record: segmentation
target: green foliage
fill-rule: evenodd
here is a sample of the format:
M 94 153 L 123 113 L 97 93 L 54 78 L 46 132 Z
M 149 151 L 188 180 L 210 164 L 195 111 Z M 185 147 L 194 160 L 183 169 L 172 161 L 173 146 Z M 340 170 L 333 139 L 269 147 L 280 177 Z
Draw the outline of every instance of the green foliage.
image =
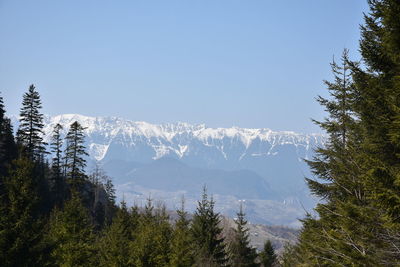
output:
M 75 266 L 93 266 L 96 262 L 94 242 L 95 238 L 88 211 L 83 205 L 81 200 L 76 192 L 72 192 L 71 199 L 64 204 L 63 210 L 54 209 L 51 217 L 48 236 L 47 237 L 53 248 L 51 252 L 51 262 L 57 266 L 66 266 L 70 267 Z
M 76 121 L 71 124 L 70 128 L 66 136 L 66 140 L 65 159 L 64 158 L 65 166 L 65 172 L 69 183 L 76 189 L 81 186 L 86 179 L 87 178 L 84 170 L 86 166 L 86 160 L 85 158 L 88 154 L 84 145 L 84 128 Z
M 256 263 L 257 254 L 255 249 L 251 247 L 250 242 L 250 237 L 248 232 L 247 223 L 243 209 L 242 205 L 241 203 L 239 212 L 237 214 L 237 220 L 235 221 L 236 225 L 236 229 L 234 229 L 234 235 L 233 239 L 229 245 L 229 249 L 231 257 L 230 258 L 232 267 L 255 267 L 260 265 Z
M 274 249 L 270 240 L 267 240 L 264 244 L 263 250 L 260 254 L 260 260 L 263 267 L 270 267 L 275 266 L 273 265 L 277 263 L 277 257 L 275 253 Z
M 284 247 L 284 249 L 281 255 L 280 256 L 279 262 L 280 266 L 285 267 L 289 267 L 297 266 L 301 265 L 297 263 L 295 255 L 296 255 L 295 247 L 292 245 L 288 243 L 286 243 Z M 311 262 L 309 262 L 309 265 L 311 265 Z
M 293 250 L 292 256 L 296 265 L 303 266 L 313 265 L 320 266 L 395 266 L 400 260 L 398 248 L 400 244 L 400 179 L 400 61 L 400 2 L 395 0 L 369 0 L 370 13 L 365 16 L 365 23 L 361 28 L 361 36 L 360 49 L 364 65 L 349 61 L 345 51 L 341 67 L 334 65 L 335 83 L 327 83 L 331 96 L 331 100 L 319 99 L 320 103 L 325 106 L 329 116 L 326 121 L 318 123 L 330 135 L 326 147 L 317 149 L 317 157 L 308 163 L 319 180 L 307 180 L 313 193 L 325 200 L 315 208 L 319 217 L 307 216 L 303 221 L 303 227 L 299 239 L 299 243 Z M 350 79 L 346 79 L 344 72 L 350 71 Z
M 184 203 L 182 199 L 182 204 L 181 209 L 177 210 L 178 218 L 175 223 L 174 231 L 172 235 L 171 246 L 170 265 L 175 267 L 179 267 L 192 266 L 194 263 L 192 240 L 190 234 L 190 220 L 187 218 L 188 216 L 187 212 L 184 209 Z
M 108 226 L 111 222 L 113 217 L 114 217 L 116 210 L 116 204 L 115 200 L 116 198 L 114 185 L 109 177 L 108 176 L 104 185 L 104 189 L 106 194 L 106 198 L 105 215 L 105 222 Z
M 222 229 L 220 226 L 220 219 L 219 214 L 214 211 L 214 203 L 213 199 L 209 200 L 207 194 L 205 186 L 204 188 L 202 198 L 202 200 L 198 202 L 198 206 L 193 218 L 191 230 L 195 252 L 195 266 L 223 266 L 227 265 L 228 260 L 225 249 L 224 238 L 222 235 Z
M 0 95 L 0 194 L 4 190 L 3 185 L 3 177 L 7 175 L 7 169 L 10 167 L 11 161 L 17 158 L 17 150 L 16 145 L 14 139 L 12 126 L 9 118 L 5 117 L 5 108 L 3 103 L 3 99 Z
M 166 213 L 165 206 L 161 206 L 156 209 L 153 205 L 151 199 L 149 199 L 146 205 L 143 213 L 140 217 L 135 241 L 132 245 L 133 257 L 133 262 L 135 266 L 147 267 L 154 266 L 169 266 L 170 244 L 172 233 L 171 225 L 169 223 L 169 217 Z
M 117 210 L 116 216 L 113 220 L 111 225 L 106 228 L 100 240 L 99 245 L 99 250 L 98 254 L 99 256 L 100 266 L 108 267 L 109 266 L 117 267 L 130 266 L 135 266 L 131 261 L 131 254 L 130 247 L 134 239 L 134 234 L 133 234 L 136 229 L 137 224 L 134 219 L 128 211 L 125 202 L 122 202 L 120 209 Z
M 60 124 L 56 124 L 54 128 L 50 145 L 51 147 L 51 151 L 54 155 L 52 162 L 52 184 L 51 184 L 56 204 L 60 206 L 64 198 L 65 186 L 64 176 L 62 170 L 62 149 L 63 141 L 61 137 L 61 132 L 63 128 Z
M 41 260 L 43 256 L 41 253 L 42 221 L 39 215 L 39 201 L 37 180 L 34 174 L 34 165 L 28 158 L 20 158 L 14 161 L 8 177 L 5 178 L 5 195 L 3 196 L 6 200 L 1 202 L 0 231 L 0 261 L 3 266 L 37 266 L 41 264 Z
M 35 90 L 35 86 L 32 84 L 29 88 L 27 93 L 24 94 L 23 98 L 22 107 L 20 113 L 20 124 L 19 128 L 17 132 L 17 139 L 23 150 L 30 159 L 40 160 L 45 152 L 45 144 L 42 137 L 43 133 L 43 115 L 38 111 L 42 108 L 39 93 Z

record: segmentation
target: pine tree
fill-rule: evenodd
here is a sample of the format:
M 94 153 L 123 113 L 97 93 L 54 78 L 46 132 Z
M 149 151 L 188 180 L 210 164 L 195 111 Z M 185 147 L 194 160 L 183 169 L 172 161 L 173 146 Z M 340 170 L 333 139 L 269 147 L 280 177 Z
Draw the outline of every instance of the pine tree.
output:
M 140 217 L 135 240 L 132 246 L 132 252 L 133 264 L 136 266 L 150 267 L 151 266 L 169 266 L 170 244 L 172 230 L 169 221 L 169 217 L 166 213 L 165 206 L 162 205 L 156 209 L 153 205 L 151 199 L 148 199 L 143 212 Z
M 303 226 L 296 251 L 299 258 L 299 262 L 311 264 L 354 264 L 361 265 L 374 262 L 376 247 L 376 243 L 370 237 L 374 235 L 368 228 L 372 225 L 379 222 L 379 215 L 370 207 L 370 203 L 366 195 L 365 182 L 362 175 L 365 169 L 362 153 L 363 132 L 360 126 L 359 118 L 353 109 L 358 95 L 350 75 L 349 69 L 352 63 L 348 60 L 348 53 L 345 49 L 342 58 L 342 66 L 338 66 L 335 61 L 331 65 L 335 79 L 333 83 L 325 82 L 332 99 L 318 98 L 319 103 L 324 106 L 329 115 L 323 122 L 315 122 L 328 133 L 329 138 L 324 147 L 318 148 L 316 152 L 316 157 L 311 161 L 307 161 L 313 172 L 320 180 L 306 179 L 313 194 L 325 200 L 315 208 L 320 218 L 315 218 L 309 215 L 303 221 Z M 365 243 L 369 238 L 371 242 Z
M 222 229 L 220 226 L 220 219 L 219 214 L 214 211 L 214 202 L 212 198 L 209 201 L 205 186 L 203 190 L 202 200 L 198 202 L 198 206 L 194 215 L 191 228 L 191 233 L 194 245 L 196 266 L 226 266 L 228 261 L 225 249 L 224 239 L 222 235 Z
M 326 104 L 331 119 L 320 124 L 329 133 L 329 141 L 325 149 L 317 150 L 319 158 L 309 163 L 314 173 L 326 182 L 322 182 L 308 180 L 312 192 L 325 200 L 315 208 L 320 218 L 314 218 L 309 215 L 303 220 L 303 227 L 299 239 L 299 244 L 295 247 L 294 252 L 299 264 L 324 265 L 393 266 L 400 260 L 400 254 L 397 249 L 400 244 L 400 224 L 398 220 L 400 212 L 400 188 L 398 180 L 400 169 L 399 159 L 400 151 L 400 93 L 400 84 L 398 79 L 400 72 L 399 52 L 400 48 L 400 2 L 391 0 L 371 0 L 369 3 L 371 11 L 365 18 L 365 23 L 362 27 L 362 38 L 360 43 L 363 65 L 345 60 L 351 71 L 352 81 L 350 99 L 344 103 L 349 105 L 347 111 L 353 121 L 348 125 L 337 119 L 341 112 L 340 104 L 332 107 Z M 332 127 L 331 121 L 338 122 L 341 127 L 347 127 L 345 142 L 338 137 L 343 132 L 337 127 Z M 343 94 L 332 94 L 335 103 L 343 103 L 342 98 Z
M 106 266 L 104 267 L 113 266 L 136 266 L 131 262 L 131 257 L 130 247 L 134 239 L 133 233 L 136 229 L 137 225 L 129 213 L 126 206 L 126 202 L 121 202 L 121 206 L 117 211 L 115 218 L 113 220 L 111 225 L 106 228 L 102 237 L 99 243 L 99 248 L 100 266 Z
M 63 210 L 55 209 L 51 216 L 49 231 L 47 238 L 52 245 L 51 258 L 53 266 L 94 266 L 97 260 L 95 256 L 95 249 L 94 245 L 95 237 L 93 233 L 93 228 L 90 222 L 91 221 L 88 210 L 83 206 L 82 201 L 79 197 L 77 192 L 71 192 L 71 199 L 64 204 Z
M 96 225 L 110 225 L 112 219 L 115 214 L 116 210 L 115 200 L 116 198 L 115 194 L 115 190 L 111 179 L 105 172 L 97 162 L 93 171 L 89 176 L 89 179 L 92 184 L 94 189 L 93 206 L 93 210 L 95 214 L 95 218 L 99 218 L 95 222 Z
M 399 219 L 400 209 L 400 97 L 400 20 L 399 16 L 400 10 L 400 2 L 395 0 L 369 0 L 370 13 L 365 16 L 365 23 L 361 28 L 360 50 L 365 67 L 354 65 L 352 69 L 354 76 L 354 80 L 358 95 L 355 110 L 361 121 L 361 126 L 364 132 L 364 139 L 362 144 L 364 165 L 367 169 L 364 175 L 368 196 L 371 202 L 371 209 L 377 210 L 380 220 L 376 223 L 374 237 L 378 249 L 376 253 L 380 255 L 380 264 L 390 265 L 399 262 L 400 256 L 398 248 L 400 244 L 400 223 Z
M 192 246 L 192 242 L 190 234 L 190 221 L 187 217 L 188 215 L 184 208 L 184 199 L 182 201 L 181 209 L 177 210 L 178 218 L 175 223 L 171 244 L 171 249 L 170 262 L 171 266 L 175 267 L 179 267 L 192 266 L 194 263 L 193 250 Z
M 52 140 L 50 144 L 51 148 L 51 152 L 52 152 L 54 156 L 52 160 L 52 180 L 53 192 L 56 204 L 60 205 L 64 198 L 65 188 L 65 184 L 64 177 L 62 171 L 62 149 L 63 141 L 61 137 L 61 132 L 63 128 L 60 124 L 56 124 L 53 130 Z
M 45 152 L 45 147 L 46 143 L 43 142 L 43 115 L 39 111 L 42 107 L 39 93 L 35 90 L 35 86 L 32 84 L 29 88 L 28 92 L 24 94 L 23 98 L 22 107 L 20 113 L 20 124 L 19 128 L 17 132 L 17 139 L 18 143 L 22 146 L 23 150 L 29 158 L 39 161 L 43 159 L 43 155 Z
M 327 99 L 320 96 L 316 100 L 324 107 L 330 116 L 321 122 L 313 120 L 318 125 L 328 133 L 329 139 L 325 145 L 316 149 L 316 157 L 312 160 L 307 161 L 313 172 L 316 176 L 325 181 L 321 182 L 310 179 L 306 179 L 312 192 L 319 197 L 326 199 L 333 200 L 336 198 L 342 198 L 351 194 L 353 183 L 348 177 L 347 171 L 353 169 L 349 157 L 356 152 L 360 139 L 357 129 L 357 123 L 354 117 L 353 109 L 355 94 L 352 80 L 349 71 L 348 49 L 343 51 L 341 66 L 334 61 L 331 64 L 332 73 L 334 74 L 334 82 L 324 81 L 332 99 Z
M 116 210 L 116 204 L 115 198 L 116 200 L 115 190 L 114 186 L 112 182 L 111 178 L 107 177 L 106 181 L 104 185 L 104 189 L 106 193 L 106 197 L 105 216 L 105 221 L 106 225 L 112 224 L 111 223 L 113 217 L 114 217 Z
M 257 255 L 256 249 L 251 247 L 250 242 L 250 237 L 248 232 L 247 223 L 243 209 L 242 203 L 241 203 L 239 212 L 237 214 L 237 218 L 235 222 L 236 226 L 236 229 L 234 229 L 234 235 L 233 239 L 229 245 L 230 257 L 231 262 L 230 266 L 235 267 L 255 267 L 260 265 L 256 263 Z
M 263 267 L 270 267 L 275 266 L 273 265 L 277 263 L 277 257 L 275 253 L 274 249 L 270 240 L 267 240 L 264 244 L 263 250 L 260 254 L 260 260 Z
M 76 121 L 71 124 L 70 128 L 66 136 L 66 143 L 67 143 L 65 151 L 65 160 L 66 176 L 69 182 L 73 187 L 77 188 L 82 185 L 86 178 L 85 170 L 86 165 L 86 161 L 85 156 L 88 156 L 84 144 L 84 128 Z
M 5 116 L 5 111 L 6 113 L 4 106 L 3 99 L 0 95 L 0 202 L 5 201 L 5 197 L 4 178 L 8 175 L 8 171 L 10 167 L 12 161 L 17 158 L 17 150 L 16 145 L 14 140 L 13 131 L 11 124 L 10 119 Z
M 14 161 L 9 174 L 5 179 L 6 201 L 2 203 L 1 207 L 0 226 L 0 261 L 3 266 L 38 266 L 42 265 L 41 258 L 43 257 L 41 244 L 43 224 L 39 214 L 40 206 L 38 191 L 38 183 L 34 173 L 34 164 L 28 159 L 23 157 Z M 6 202 L 6 206 L 2 205 Z

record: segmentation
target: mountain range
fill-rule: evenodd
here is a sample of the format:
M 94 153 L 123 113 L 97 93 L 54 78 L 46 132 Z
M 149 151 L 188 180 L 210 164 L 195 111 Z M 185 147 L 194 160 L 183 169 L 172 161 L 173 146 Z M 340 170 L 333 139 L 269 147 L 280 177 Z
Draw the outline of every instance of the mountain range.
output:
M 174 123 L 156 124 L 128 120 L 116 117 L 92 117 L 75 114 L 65 114 L 56 116 L 45 116 L 44 139 L 49 143 L 53 127 L 59 122 L 64 128 L 63 135 L 67 132 L 70 124 L 77 120 L 85 128 L 86 144 L 89 153 L 88 164 L 89 172 L 95 163 L 101 164 L 107 173 L 112 177 L 120 199 L 124 198 L 130 204 L 136 203 L 141 204 L 148 197 L 165 202 L 169 208 L 175 208 L 180 202 L 181 196 L 185 197 L 187 210 L 193 211 L 201 194 L 203 185 L 207 187 L 208 191 L 216 201 L 216 208 L 225 215 L 234 216 L 241 200 L 245 202 L 246 213 L 251 222 L 292 226 L 299 225 L 297 219 L 303 217 L 305 209 L 309 211 L 316 203 L 309 193 L 303 177 L 312 177 L 304 159 L 312 159 L 315 148 L 324 144 L 325 138 L 323 134 L 302 134 L 289 131 L 273 131 L 267 128 L 253 129 L 235 127 L 227 128 L 210 128 L 203 124 Z M 12 117 L 14 128 L 18 127 L 17 117 Z

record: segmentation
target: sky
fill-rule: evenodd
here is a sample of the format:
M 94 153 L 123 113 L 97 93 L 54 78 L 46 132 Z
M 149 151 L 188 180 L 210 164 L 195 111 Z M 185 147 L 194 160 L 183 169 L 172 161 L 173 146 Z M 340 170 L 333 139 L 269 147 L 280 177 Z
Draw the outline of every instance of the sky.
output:
M 306 133 L 322 131 L 311 122 L 311 118 L 321 119 L 326 115 L 315 99 L 316 95 L 328 96 L 323 81 L 332 78 L 329 64 L 334 57 L 339 58 L 344 48 L 350 49 L 350 58 L 359 60 L 358 46 L 360 36 L 359 27 L 363 22 L 363 12 L 368 12 L 367 0 L 274 0 L 179 0 L 104 1 L 98 0 L 41 1 L 0 0 L 0 89 L 8 114 L 18 115 L 23 93 L 27 91 L 30 84 L 34 84 L 41 95 L 43 106 L 42 112 L 51 115 L 75 113 L 91 116 L 116 116 L 134 120 L 154 123 L 175 122 L 204 123 L 210 127 L 226 127 L 269 128 L 275 130 L 289 130 Z

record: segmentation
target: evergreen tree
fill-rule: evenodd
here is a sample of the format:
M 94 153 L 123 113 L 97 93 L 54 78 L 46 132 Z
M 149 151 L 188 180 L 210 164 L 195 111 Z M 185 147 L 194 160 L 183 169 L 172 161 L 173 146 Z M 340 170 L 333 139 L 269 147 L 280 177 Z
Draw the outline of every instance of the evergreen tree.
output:
M 65 160 L 66 176 L 69 182 L 73 187 L 77 188 L 83 184 L 86 179 L 86 175 L 84 170 L 86 166 L 86 161 L 85 156 L 89 156 L 84 145 L 84 128 L 76 121 L 71 124 L 70 128 L 66 136 L 66 141 L 67 143 L 65 151 Z
M 316 123 L 328 133 L 329 138 L 325 146 L 317 149 L 316 156 L 312 161 L 307 161 L 313 172 L 320 180 L 306 179 L 311 190 L 314 194 L 324 200 L 316 208 L 319 218 L 314 218 L 309 215 L 302 220 L 303 226 L 296 251 L 300 263 L 323 264 L 352 264 L 363 265 L 369 263 L 376 263 L 377 255 L 376 247 L 379 246 L 373 237 L 376 233 L 371 230 L 372 225 L 381 223 L 380 215 L 372 207 L 367 195 L 363 174 L 366 170 L 365 161 L 363 154 L 362 143 L 364 139 L 363 133 L 358 114 L 353 110 L 358 96 L 358 93 L 351 78 L 346 74 L 351 65 L 347 57 L 347 52 L 345 49 L 342 59 L 342 67 L 338 66 L 335 62 L 331 64 L 335 79 L 334 83 L 326 82 L 331 96 L 330 100 L 318 98 L 319 103 L 324 106 L 329 115 L 323 122 Z M 364 240 L 370 240 L 367 244 Z
M 65 185 L 64 177 L 62 171 L 62 149 L 63 141 L 61 137 L 61 132 L 63 128 L 60 124 L 56 124 L 53 130 L 52 140 L 50 144 L 51 148 L 51 151 L 54 155 L 52 162 L 52 180 L 53 191 L 52 189 L 54 195 L 55 201 L 58 205 L 60 205 L 65 196 L 64 195 L 65 190 L 64 183 Z
M 191 230 L 195 252 L 195 266 L 226 266 L 228 261 L 225 249 L 224 238 L 222 235 L 222 229 L 220 226 L 220 219 L 219 214 L 214 211 L 214 203 L 213 199 L 209 200 L 207 194 L 205 186 L 203 190 L 202 200 L 198 202 L 198 206 L 195 212 L 192 223 Z
M 22 157 L 14 161 L 9 175 L 5 179 L 6 200 L 7 206 L 1 205 L 0 228 L 0 261 L 3 266 L 39 266 L 44 263 L 41 261 L 43 257 L 41 244 L 42 234 L 42 221 L 39 215 L 40 205 L 38 193 L 38 183 L 34 173 L 34 164 L 27 158 Z
M 109 177 L 97 162 L 93 171 L 89 176 L 89 180 L 93 185 L 94 189 L 93 206 L 93 211 L 95 214 L 95 225 L 100 226 L 105 225 L 103 224 L 110 225 L 111 221 L 116 211 L 115 199 L 116 199 L 114 187 L 110 177 Z
M 400 44 L 400 2 L 391 0 L 371 0 L 369 3 L 371 11 L 365 18 L 365 23 L 362 27 L 362 38 L 360 44 L 363 66 L 346 60 L 352 76 L 351 94 L 346 94 L 347 113 L 351 123 L 347 125 L 336 118 L 345 107 L 325 105 L 332 120 L 319 124 L 329 133 L 329 141 L 325 149 L 317 150 L 319 158 L 309 163 L 314 173 L 326 182 L 322 182 L 308 180 L 311 190 L 325 201 L 317 206 L 318 218 L 307 216 L 303 221 L 303 227 L 299 239 L 299 243 L 294 250 L 298 264 L 324 265 L 393 266 L 400 260 L 398 248 L 400 244 L 400 225 L 398 220 L 400 212 L 400 188 L 398 180 L 400 169 L 399 159 L 400 151 L 400 107 L 399 87 L 400 62 L 399 58 Z M 337 127 L 332 127 L 331 121 L 338 122 L 339 126 L 347 129 L 345 142 L 337 137 L 344 132 Z M 335 103 L 343 103 L 342 98 L 343 94 L 332 94 Z
M 184 208 L 184 201 L 182 201 L 181 209 L 177 210 L 178 218 L 175 223 L 171 244 L 171 249 L 170 262 L 171 266 L 175 267 L 179 267 L 192 266 L 194 263 L 193 251 L 192 244 L 192 240 L 190 236 L 190 221 L 187 217 L 188 215 Z
M 116 216 L 113 220 L 111 225 L 105 229 L 104 233 L 99 243 L 99 252 L 100 266 L 106 266 L 104 267 L 113 266 L 119 267 L 130 266 L 135 266 L 132 262 L 130 256 L 131 256 L 130 247 L 134 239 L 133 233 L 136 229 L 136 224 L 131 216 L 128 211 L 125 202 L 121 202 L 121 207 L 117 211 Z
M 95 256 L 95 249 L 94 245 L 95 237 L 93 233 L 93 229 L 91 224 L 88 210 L 83 205 L 78 193 L 73 191 L 71 194 L 71 199 L 64 204 L 63 210 L 55 209 L 51 216 L 49 231 L 47 238 L 53 247 L 51 254 L 52 263 L 56 266 L 93 266 L 96 264 L 97 260 Z
M 234 230 L 234 236 L 232 241 L 229 245 L 231 265 L 233 267 L 255 267 L 260 265 L 256 263 L 257 253 L 254 247 L 253 249 L 250 244 L 250 237 L 248 232 L 247 223 L 243 209 L 242 203 L 241 203 L 239 212 L 237 214 L 237 220 L 235 221 L 236 227 Z
M 23 150 L 30 159 L 34 159 L 38 161 L 42 159 L 45 152 L 45 145 L 46 145 L 43 141 L 43 115 L 39 111 L 42 107 L 39 93 L 35 90 L 35 86 L 32 84 L 29 88 L 28 92 L 24 94 L 23 98 L 22 107 L 20 113 L 20 124 L 19 128 L 17 132 L 17 142 L 21 145 Z
M 0 204 L 5 206 L 7 204 L 3 201 L 6 201 L 4 184 L 4 180 L 7 175 L 12 161 L 17 158 L 17 150 L 16 145 L 14 139 L 13 132 L 10 120 L 5 115 L 5 110 L 3 102 L 3 99 L 0 95 Z
M 400 102 L 400 20 L 399 16 L 400 8 L 400 2 L 395 0 L 369 0 L 370 13 L 365 16 L 365 23 L 361 29 L 360 51 L 366 68 L 357 65 L 353 65 L 354 80 L 358 95 L 355 110 L 360 118 L 362 128 L 364 132 L 364 139 L 362 144 L 364 164 L 367 168 L 364 177 L 366 187 L 371 204 L 371 209 L 378 211 L 380 220 L 375 224 L 374 239 L 378 248 L 377 254 L 380 260 L 379 264 L 394 265 L 400 261 L 400 254 L 398 248 L 400 244 L 400 223 L 399 219 L 400 209 Z
M 8 167 L 9 169 L 11 161 L 17 158 L 17 150 L 14 139 L 12 126 L 9 118 L 5 117 L 5 109 L 2 97 L 0 95 L 0 195 L 2 188 L 2 177 L 6 176 Z
M 169 266 L 170 244 L 172 230 L 169 221 L 169 216 L 166 214 L 165 205 L 155 209 L 150 198 L 148 200 L 143 213 L 140 217 L 135 240 L 132 246 L 132 250 L 133 264 L 136 266 L 148 267 L 153 266 Z
M 111 223 L 112 219 L 114 216 L 116 211 L 115 198 L 116 200 L 115 189 L 111 179 L 108 176 L 104 185 L 104 189 L 106 193 L 106 197 L 105 216 L 105 221 L 106 225 L 112 224 Z
M 275 266 L 273 265 L 277 263 L 277 257 L 275 253 L 274 249 L 270 240 L 267 240 L 264 244 L 263 250 L 260 254 L 260 260 L 263 267 L 270 267 Z

